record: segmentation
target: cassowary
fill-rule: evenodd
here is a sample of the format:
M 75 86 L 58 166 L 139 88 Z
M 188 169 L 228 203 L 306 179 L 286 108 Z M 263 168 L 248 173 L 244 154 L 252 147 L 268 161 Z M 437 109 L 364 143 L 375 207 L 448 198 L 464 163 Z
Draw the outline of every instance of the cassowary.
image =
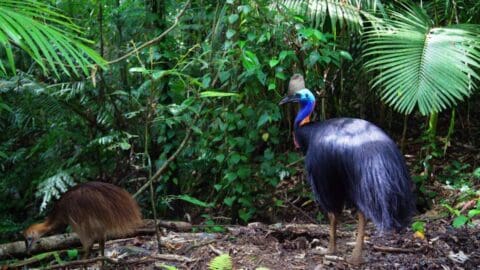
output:
M 352 118 L 336 118 L 321 122 L 310 122 L 310 116 L 315 106 L 315 99 L 312 93 L 307 89 L 302 89 L 292 93 L 280 101 L 280 105 L 291 102 L 296 102 L 300 104 L 300 109 L 295 119 L 294 126 L 294 140 L 305 156 L 305 163 L 308 181 L 320 208 L 327 213 L 330 221 L 330 236 L 327 253 L 336 253 L 336 233 L 337 217 L 342 211 L 345 206 L 354 206 L 358 211 L 358 230 L 356 244 L 349 262 L 355 265 L 361 264 L 363 260 L 362 254 L 363 242 L 366 219 L 373 221 L 377 228 L 383 231 L 398 230 L 406 226 L 409 222 L 414 210 L 414 198 L 411 191 L 411 180 L 403 157 L 394 142 L 379 128 L 368 121 Z
M 87 258 L 90 250 L 93 244 L 98 241 L 100 246 L 101 255 L 104 256 L 104 246 L 107 237 L 116 237 L 125 235 L 131 232 L 142 223 L 141 212 L 136 202 L 128 192 L 121 188 L 111 184 L 100 182 L 87 182 L 89 183 L 80 184 L 67 191 L 61 197 L 54 205 L 53 210 L 44 222 L 32 225 L 24 231 L 26 242 L 27 252 L 33 245 L 43 234 L 63 228 L 70 224 L 73 231 L 77 233 L 84 249 L 84 253 L 83 257 Z

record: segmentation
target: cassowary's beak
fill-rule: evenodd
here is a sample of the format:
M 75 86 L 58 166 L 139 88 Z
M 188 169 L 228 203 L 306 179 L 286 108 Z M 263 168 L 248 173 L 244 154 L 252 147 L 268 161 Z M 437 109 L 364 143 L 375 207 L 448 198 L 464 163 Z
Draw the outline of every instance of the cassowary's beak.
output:
M 291 95 L 284 97 L 279 103 L 279 105 L 282 105 L 286 103 L 297 102 L 299 102 L 299 98 L 297 96 L 293 95 Z

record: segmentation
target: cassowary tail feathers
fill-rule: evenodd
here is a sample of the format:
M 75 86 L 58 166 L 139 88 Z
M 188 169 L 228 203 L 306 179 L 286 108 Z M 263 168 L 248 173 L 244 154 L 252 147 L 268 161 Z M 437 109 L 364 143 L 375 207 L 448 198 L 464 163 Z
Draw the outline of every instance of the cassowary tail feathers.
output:
M 295 137 L 306 156 L 305 162 L 309 181 L 316 199 L 321 209 L 326 212 L 340 213 L 345 205 L 354 206 L 365 214 L 367 218 L 373 221 L 380 230 L 396 230 L 407 226 L 415 209 L 415 204 L 410 176 L 403 157 L 396 145 L 380 128 L 364 120 L 348 118 L 337 118 L 318 123 L 310 123 L 295 130 Z

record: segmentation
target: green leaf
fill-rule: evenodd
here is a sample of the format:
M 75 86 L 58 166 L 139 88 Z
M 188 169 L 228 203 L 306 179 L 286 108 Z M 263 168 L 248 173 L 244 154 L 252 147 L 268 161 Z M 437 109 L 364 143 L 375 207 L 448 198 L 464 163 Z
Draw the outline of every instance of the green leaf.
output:
M 341 57 L 346 59 L 350 61 L 353 61 L 353 59 L 349 52 L 345 51 L 340 51 L 340 55 Z
M 230 207 L 232 207 L 233 204 L 236 199 L 236 196 L 231 196 L 233 197 L 226 197 L 224 200 L 225 205 L 226 205 Z
M 234 181 L 236 178 L 237 180 L 238 175 L 234 172 L 229 172 L 225 174 L 224 178 L 227 179 L 228 182 L 230 183 Z
M 273 58 L 275 59 L 271 59 L 269 62 L 269 66 L 272 68 L 276 66 L 280 61 L 280 60 Z
M 416 232 L 420 232 L 424 233 L 425 231 L 425 224 L 427 224 L 423 221 L 416 221 L 410 226 L 412 226 L 412 230 Z
M 13 113 L 13 111 L 7 104 L 0 102 L 0 111 L 5 110 L 11 113 Z
M 209 208 L 213 206 L 213 203 L 207 203 L 190 196 L 185 194 L 180 195 L 176 196 L 179 199 L 190 203 L 204 208 Z
M 123 141 L 119 143 L 120 148 L 123 150 L 129 150 L 131 147 L 130 143 L 126 142 L 127 141 Z
M 216 191 L 220 191 L 223 187 L 224 186 L 220 184 L 216 184 L 215 183 L 214 188 Z
M 480 215 L 480 209 L 473 209 L 468 212 L 468 217 L 471 218 L 476 217 L 474 216 Z
M 474 176 L 478 178 L 480 178 L 480 167 L 479 167 L 475 169 L 473 173 L 473 177 Z
M 260 65 L 259 61 L 257 57 L 253 52 L 246 50 L 245 50 L 241 58 L 243 67 L 247 70 L 251 71 L 260 67 Z
M 238 163 L 241 159 L 241 156 L 237 153 L 232 154 L 229 158 L 229 160 L 233 165 L 238 164 Z
M 236 31 L 232 29 L 228 29 L 226 33 L 226 35 L 227 39 L 231 39 L 236 33 Z
M 240 209 L 239 214 L 240 220 L 241 218 L 244 222 L 248 222 L 251 218 L 253 214 L 253 211 L 251 210 L 247 211 L 243 209 Z
M 459 216 L 458 216 L 454 219 L 452 224 L 454 228 L 459 228 L 463 226 L 467 223 L 468 219 L 466 216 L 462 215 L 461 215 Z
M 219 154 L 214 158 L 218 161 L 216 162 L 222 163 L 224 161 L 225 157 L 225 155 L 223 154 Z
M 78 250 L 76 249 L 71 249 L 67 250 L 67 253 L 69 260 L 75 260 L 78 256 Z
M 167 264 L 162 264 L 159 266 L 165 270 L 178 270 L 175 266 L 165 265 Z
M 237 14 L 233 14 L 228 17 L 228 22 L 231 24 L 235 23 L 239 18 L 239 15 Z
M 271 118 L 269 114 L 265 112 L 265 113 L 262 114 L 258 120 L 257 124 L 257 128 L 258 128 L 264 125 L 268 122 L 271 121 Z
M 205 92 L 201 92 L 200 95 L 201 98 L 216 97 L 223 97 L 240 96 L 236 93 L 219 92 L 217 91 L 203 91 Z

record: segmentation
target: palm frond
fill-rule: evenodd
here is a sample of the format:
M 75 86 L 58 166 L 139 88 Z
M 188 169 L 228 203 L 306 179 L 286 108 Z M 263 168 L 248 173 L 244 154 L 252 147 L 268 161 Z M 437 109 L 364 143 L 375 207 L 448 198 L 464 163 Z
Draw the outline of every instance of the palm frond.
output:
M 32 58 L 42 69 L 46 73 L 52 72 L 59 77 L 61 72 L 69 76 L 73 74 L 79 76 L 78 69 L 82 70 L 85 75 L 88 75 L 88 67 L 95 63 L 105 68 L 106 62 L 93 50 L 87 47 L 84 43 L 92 43 L 80 37 L 82 33 L 79 27 L 72 23 L 70 19 L 62 15 L 50 6 L 33 0 L 2 0 L 0 3 L 0 49 L 5 51 L 7 58 L 6 64 L 0 58 L 0 75 L 6 75 L 7 71 L 6 66 L 9 66 L 12 73 L 15 74 L 16 69 L 15 62 L 13 55 L 13 47 L 17 47 L 29 54 Z
M 403 12 L 392 12 L 391 19 L 382 27 L 371 28 L 366 34 L 366 40 L 367 48 L 364 56 L 370 58 L 365 65 L 368 71 L 378 73 L 371 81 L 373 86 L 379 89 L 382 99 L 395 109 L 403 113 L 411 113 L 417 105 L 423 115 L 434 112 L 438 112 L 457 103 L 470 95 L 475 86 L 475 81 L 479 79 L 478 69 L 480 65 L 480 42 L 478 38 L 480 31 L 479 25 L 454 25 L 447 27 L 433 27 L 432 21 L 420 7 L 414 6 L 404 6 Z
M 315 28 L 323 29 L 326 24 L 328 18 L 330 21 L 329 28 L 335 35 L 337 31 L 337 27 L 342 28 L 346 27 L 353 32 L 361 32 L 364 26 L 364 21 L 362 16 L 366 15 L 370 15 L 378 11 L 384 12 L 382 3 L 378 0 L 349 0 L 345 1 L 337 0 L 316 0 L 312 1 L 298 0 L 286 0 L 282 2 L 286 7 L 309 17 Z M 368 10 L 373 13 L 363 13 Z

